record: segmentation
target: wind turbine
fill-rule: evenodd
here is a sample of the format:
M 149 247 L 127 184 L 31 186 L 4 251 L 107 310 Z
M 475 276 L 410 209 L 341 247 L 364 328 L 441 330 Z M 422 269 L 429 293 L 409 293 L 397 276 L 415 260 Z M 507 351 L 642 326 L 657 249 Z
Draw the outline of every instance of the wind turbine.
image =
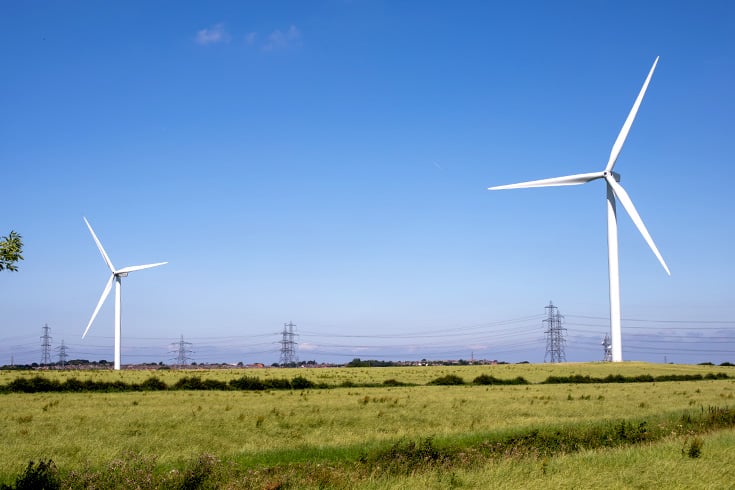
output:
M 166 264 L 168 262 L 163 262 L 151 264 L 125 267 L 116 270 L 87 219 L 83 217 L 86 224 L 104 260 L 111 272 L 111 276 L 107 282 L 99 301 L 82 336 L 84 339 L 98 313 L 110 292 L 114 278 L 115 282 L 115 337 L 114 370 L 120 370 L 121 346 L 121 278 L 127 277 L 128 273 L 136 271 L 155 267 Z
M 488 190 L 495 190 L 540 187 L 578 185 L 598 179 L 605 179 L 607 194 L 607 219 L 610 313 L 612 353 L 612 361 L 617 362 L 622 361 L 621 320 L 617 220 L 616 209 L 616 198 L 626 211 L 666 272 L 670 275 L 669 269 L 660 253 L 628 194 L 619 183 L 620 175 L 613 170 L 658 62 L 658 56 L 654 62 L 626 120 L 612 148 L 608 162 L 603 171 L 525 182 L 516 184 L 491 187 Z

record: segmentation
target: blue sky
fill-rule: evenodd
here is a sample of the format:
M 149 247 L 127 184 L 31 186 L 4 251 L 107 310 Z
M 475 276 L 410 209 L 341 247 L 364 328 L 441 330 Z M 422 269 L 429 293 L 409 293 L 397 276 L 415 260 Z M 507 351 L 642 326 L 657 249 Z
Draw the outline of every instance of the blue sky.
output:
M 735 132 L 735 6 L 730 2 L 401 2 L 327 0 L 308 2 L 0 2 L 0 148 L 4 204 L 0 236 L 16 229 L 26 241 L 20 273 L 1 273 L 0 364 L 40 361 L 42 325 L 49 324 L 55 349 L 63 340 L 72 358 L 112 359 L 113 303 L 111 296 L 84 340 L 80 338 L 109 274 L 81 218 L 88 217 L 116 267 L 167 260 L 164 267 L 133 273 L 123 281 L 123 362 L 170 361 L 174 342 L 184 335 L 197 362 L 278 362 L 282 324 L 296 323 L 300 359 L 343 362 L 352 359 L 480 358 L 540 362 L 545 358 L 544 309 L 551 299 L 566 317 L 568 361 L 601 360 L 600 342 L 609 327 L 604 183 L 594 182 L 580 187 L 488 192 L 488 186 L 600 170 L 656 55 L 661 59 L 616 168 L 673 274 L 668 278 L 627 216 L 620 212 L 620 253 L 624 359 L 660 362 L 735 361 L 735 314 L 731 185 L 732 137 Z

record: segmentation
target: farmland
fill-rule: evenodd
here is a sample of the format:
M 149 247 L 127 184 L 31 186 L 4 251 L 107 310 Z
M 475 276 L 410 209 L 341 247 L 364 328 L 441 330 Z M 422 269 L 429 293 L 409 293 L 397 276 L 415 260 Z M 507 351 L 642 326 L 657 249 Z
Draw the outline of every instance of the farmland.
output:
M 333 388 L 245 391 L 191 390 L 94 393 L 8 393 L 0 395 L 0 429 L 5 438 L 0 449 L 0 481 L 10 482 L 29 462 L 50 459 L 63 471 L 102 470 L 117 459 L 132 458 L 149 465 L 152 473 L 179 471 L 208 454 L 229 469 L 291 468 L 295 465 L 338 465 L 337 474 L 349 473 L 352 463 L 400 444 L 410 448 L 413 441 L 429 441 L 438 447 L 472 447 L 486 438 L 548 430 L 585 430 L 620 421 L 663 426 L 686 412 L 702 413 L 710 407 L 734 407 L 735 371 L 732 367 L 625 364 L 520 365 L 389 368 L 264 369 L 246 371 L 247 376 L 279 379 L 300 376 Z M 616 458 L 650 463 L 671 457 L 669 448 L 676 448 L 674 462 L 681 462 L 681 449 L 691 435 L 673 425 L 670 436 L 644 446 L 586 450 L 573 454 L 563 451 L 546 460 L 544 472 L 538 473 L 539 455 L 523 457 L 521 467 L 536 468 L 527 475 L 529 484 L 539 478 L 538 485 L 561 477 L 563 465 L 579 466 L 579 461 L 610 461 L 605 468 L 621 463 Z M 140 382 L 154 375 L 170 386 L 185 375 L 225 381 L 243 376 L 245 370 L 182 371 L 143 371 L 47 372 L 42 375 L 59 380 L 72 378 Z M 642 383 L 539 384 L 550 376 L 586 375 L 599 378 L 613 374 L 628 376 L 725 373 L 729 379 Z M 367 488 L 446 487 L 445 472 L 431 467 L 410 476 L 370 473 L 362 480 Z M 474 478 L 522 478 L 517 468 L 502 458 L 496 462 L 453 469 L 458 482 L 472 482 Z M 733 439 L 733 429 L 724 429 L 705 436 L 705 457 L 684 463 L 705 467 L 728 455 Z M 525 385 L 487 386 L 470 384 L 455 386 L 428 385 L 435 378 L 455 374 L 468 382 L 483 373 L 505 380 L 519 376 L 531 382 Z M 0 385 L 39 373 L 2 371 Z M 412 386 L 379 386 L 387 380 L 395 380 Z M 572 481 L 557 480 L 557 485 L 570 486 Z M 340 479 L 329 480 L 338 488 Z

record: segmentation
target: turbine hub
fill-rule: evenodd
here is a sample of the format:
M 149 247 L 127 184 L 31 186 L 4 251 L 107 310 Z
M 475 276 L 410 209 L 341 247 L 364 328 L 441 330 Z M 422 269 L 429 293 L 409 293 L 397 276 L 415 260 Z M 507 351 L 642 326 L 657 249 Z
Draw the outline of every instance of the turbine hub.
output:
M 612 176 L 616 182 L 620 182 L 620 174 L 616 173 L 618 172 L 610 171 L 606 171 L 608 170 L 604 171 L 603 172 L 603 177 Z

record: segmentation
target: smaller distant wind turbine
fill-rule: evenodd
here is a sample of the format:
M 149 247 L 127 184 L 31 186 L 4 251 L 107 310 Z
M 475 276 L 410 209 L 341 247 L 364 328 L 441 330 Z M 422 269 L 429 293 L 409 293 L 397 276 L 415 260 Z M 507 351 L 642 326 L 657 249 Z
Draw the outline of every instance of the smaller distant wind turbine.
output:
M 608 261 L 609 271 L 610 319 L 611 327 L 612 361 L 617 362 L 622 361 L 621 316 L 619 273 L 617 217 L 616 212 L 616 199 L 620 202 L 655 255 L 666 272 L 670 275 L 670 271 L 627 193 L 619 183 L 620 175 L 612 171 L 615 165 L 636 115 L 659 59 L 657 56 L 638 96 L 612 148 L 609 160 L 604 170 L 597 172 L 573 175 L 499 186 L 488 188 L 492 190 L 557 186 L 579 185 L 593 180 L 602 179 L 606 182 L 607 196 Z
M 104 260 L 111 272 L 111 276 L 107 282 L 99 301 L 83 334 L 82 338 L 84 338 L 88 332 L 98 313 L 110 292 L 114 278 L 115 282 L 115 336 L 114 369 L 119 371 L 121 356 L 121 277 L 127 277 L 128 273 L 136 271 L 155 267 L 166 264 L 168 262 L 163 262 L 151 264 L 125 267 L 120 269 L 115 269 L 98 238 L 86 218 L 83 218 Z

